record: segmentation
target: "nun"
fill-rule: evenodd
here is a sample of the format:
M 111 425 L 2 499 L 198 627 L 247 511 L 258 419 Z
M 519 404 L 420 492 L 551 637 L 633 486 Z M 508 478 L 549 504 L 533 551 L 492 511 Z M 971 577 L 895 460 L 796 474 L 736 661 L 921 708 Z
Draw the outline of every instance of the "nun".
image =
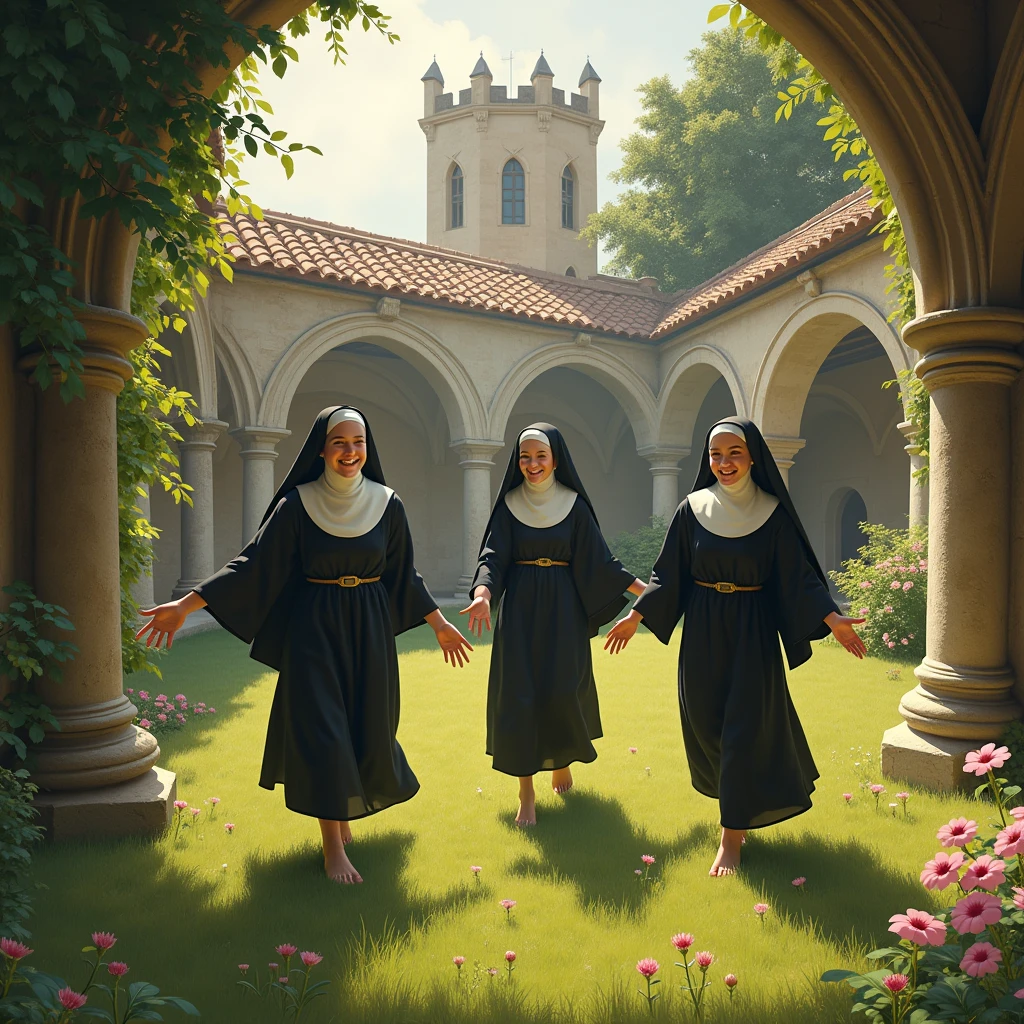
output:
M 666 645 L 681 617 L 685 620 L 679 659 L 678 690 L 684 743 L 694 789 L 720 802 L 721 844 L 709 873 L 716 878 L 736 872 L 746 831 L 772 825 L 809 810 L 818 773 L 789 693 L 779 645 L 780 636 L 791 671 L 809 660 L 812 642 L 832 633 L 843 647 L 860 659 L 866 648 L 853 626 L 865 620 L 840 615 L 769 448 L 757 427 L 749 419 L 734 417 L 715 424 L 707 436 L 704 461 L 692 490 L 675 512 L 649 584 L 628 615 L 610 629 L 604 647 L 614 654 L 625 648 L 641 621 Z
M 602 735 L 597 692 L 593 672 L 590 639 L 626 605 L 625 590 L 639 595 L 645 587 L 608 550 L 592 506 L 560 432 L 548 423 L 535 423 L 519 434 L 481 544 L 477 570 L 470 590 L 469 629 L 478 636 L 491 627 L 491 604 L 499 601 L 491 658 L 487 705 L 487 750 L 495 770 L 519 779 L 518 826 L 536 824 L 536 801 L 533 777 L 539 771 L 552 771 L 552 790 L 562 795 L 573 785 L 570 764 L 592 762 L 598 757 L 592 741 Z
M 347 885 L 363 881 L 345 852 L 352 837 L 349 823 L 410 799 L 420 786 L 396 738 L 399 721 L 399 666 L 394 637 L 426 620 L 433 627 L 447 663 L 462 667 L 472 646 L 443 616 L 415 568 L 411 536 L 403 503 L 386 484 L 367 418 L 353 407 L 335 406 L 321 411 L 254 538 L 233 560 L 183 598 L 142 612 L 150 619 L 137 636 L 148 634 L 147 645 L 171 645 L 174 634 L 190 612 L 205 607 L 223 627 L 250 645 L 250 656 L 278 671 L 259 784 L 270 791 L 281 782 L 288 809 L 319 819 L 327 876 Z

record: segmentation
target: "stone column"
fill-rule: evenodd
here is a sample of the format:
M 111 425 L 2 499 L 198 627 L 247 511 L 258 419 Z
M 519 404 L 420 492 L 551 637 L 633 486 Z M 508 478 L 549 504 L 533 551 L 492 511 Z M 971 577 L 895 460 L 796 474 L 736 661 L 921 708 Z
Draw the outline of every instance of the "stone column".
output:
M 180 598 L 214 572 L 214 557 L 213 455 L 217 439 L 228 425 L 220 420 L 206 420 L 190 428 L 183 426 L 179 428 L 184 439 L 179 443 L 181 479 L 193 488 L 190 494 L 193 504 L 181 503 L 181 575 L 172 593 L 174 599 Z
M 1005 725 L 1022 713 L 1011 693 L 1013 678 L 1008 656 L 1010 535 L 1010 387 L 1024 363 L 1018 347 L 1024 339 L 1024 310 L 979 307 L 930 313 L 904 327 L 904 340 L 923 355 L 915 369 L 931 394 L 930 441 L 930 490 L 935 502 L 929 522 L 929 569 L 926 656 L 915 672 L 920 684 L 904 696 L 899 709 L 905 722 L 885 732 L 882 744 L 882 770 L 889 776 L 948 790 L 963 784 L 962 764 L 966 751 L 998 738 Z
M 132 725 L 137 709 L 122 693 L 117 476 L 116 397 L 133 370 L 125 355 L 148 336 L 143 322 L 119 310 L 87 306 L 77 315 L 86 332 L 82 357 L 85 397 L 63 402 L 56 384 L 36 394 L 36 433 L 34 587 L 42 599 L 64 605 L 76 629 L 71 637 L 79 652 L 64 667 L 61 683 L 40 679 L 37 688 L 61 725 L 36 747 L 33 779 L 42 789 L 35 802 L 51 838 L 152 832 L 167 823 L 174 794 L 174 775 L 154 767 L 160 751 L 155 736 Z M 25 356 L 21 366 L 30 371 L 40 356 Z
M 503 441 L 479 440 L 461 440 L 452 443 L 451 447 L 457 449 L 463 474 L 463 572 L 457 583 L 456 596 L 461 600 L 467 598 L 476 568 L 479 548 L 491 509 L 491 473 L 494 455 L 505 447 Z
M 278 456 L 276 445 L 292 432 L 284 428 L 261 426 L 247 426 L 231 430 L 230 434 L 237 439 L 241 447 L 240 455 L 243 461 L 242 540 L 243 547 L 249 542 L 258 530 L 264 514 L 275 493 L 273 465 Z
M 921 453 L 921 449 L 915 442 L 918 431 L 908 420 L 898 424 L 898 428 L 907 440 L 905 450 L 910 458 L 910 476 L 909 523 L 911 527 L 926 527 L 928 519 L 928 506 L 929 498 L 927 481 L 921 481 L 915 475 L 927 465 L 927 460 Z
M 670 446 L 645 446 L 638 449 L 638 454 L 650 463 L 652 478 L 652 515 L 664 519 L 667 524 L 671 519 L 679 503 L 679 477 L 681 470 L 678 463 L 690 455 L 690 449 L 686 447 Z
M 150 570 L 141 577 L 132 588 L 132 596 L 140 608 L 153 608 L 155 601 L 152 566 Z M 141 484 L 144 493 L 138 496 L 137 505 L 141 513 L 147 520 L 151 522 L 151 504 L 149 483 Z M 150 549 L 152 552 L 152 544 L 150 543 Z
M 789 470 L 793 466 L 796 454 L 806 445 L 805 439 L 797 437 L 765 436 L 765 440 L 776 462 L 787 488 L 789 484 Z

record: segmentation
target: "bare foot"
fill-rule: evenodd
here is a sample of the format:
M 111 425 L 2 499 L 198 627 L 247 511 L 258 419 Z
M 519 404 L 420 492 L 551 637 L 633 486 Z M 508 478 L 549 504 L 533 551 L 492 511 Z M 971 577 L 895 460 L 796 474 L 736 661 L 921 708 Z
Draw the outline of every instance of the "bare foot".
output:
M 340 822 L 340 834 L 341 842 L 345 845 L 349 844 L 353 838 L 351 828 L 349 822 Z
M 343 847 L 338 850 L 333 850 L 329 853 L 325 851 L 325 869 L 328 877 L 333 881 L 342 884 L 359 884 L 364 881 L 349 859 Z
M 517 825 L 521 827 L 528 827 L 536 825 L 536 800 L 532 777 L 525 777 L 520 779 L 520 806 L 515 820 Z
M 743 835 L 741 831 L 723 828 L 721 842 L 717 855 L 709 872 L 710 877 L 722 877 L 735 874 L 740 864 Z
M 567 767 L 562 769 L 554 770 L 552 774 L 552 778 L 551 782 L 553 791 L 557 794 L 564 794 L 573 787 L 573 779 L 570 767 Z

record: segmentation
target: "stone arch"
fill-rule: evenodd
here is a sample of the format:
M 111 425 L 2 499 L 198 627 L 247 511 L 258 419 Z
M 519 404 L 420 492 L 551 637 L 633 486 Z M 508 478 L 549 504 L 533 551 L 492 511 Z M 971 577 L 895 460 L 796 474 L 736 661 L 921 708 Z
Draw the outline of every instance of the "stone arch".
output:
M 191 350 L 189 354 L 189 368 L 194 379 L 194 398 L 198 405 L 200 418 L 218 418 L 218 408 L 216 360 L 214 333 L 208 303 L 200 300 L 193 312 L 187 317 L 191 339 Z
M 883 314 L 865 298 L 851 293 L 827 292 L 805 303 L 788 318 L 767 348 L 755 379 L 750 416 L 767 436 L 798 437 L 805 402 L 812 383 L 824 359 L 839 340 L 856 327 L 866 326 L 882 346 L 895 371 L 910 369 L 912 365 L 907 352 Z
M 876 457 L 881 454 L 893 430 L 897 428 L 900 418 L 898 413 L 893 415 L 881 432 L 877 430 L 869 413 L 860 400 L 845 390 L 831 385 L 821 384 L 813 384 L 809 394 L 831 398 L 861 424 L 872 446 L 872 452 Z
M 719 378 L 724 378 L 730 390 L 737 415 L 744 416 L 748 414 L 748 404 L 738 372 L 726 353 L 713 346 L 701 344 L 687 349 L 678 356 L 665 374 L 659 395 L 655 434 L 658 444 L 686 448 L 693 447 L 695 425 L 702 404 L 709 391 Z
M 235 413 L 239 420 L 238 426 L 257 425 L 260 402 L 259 385 L 248 358 L 243 348 L 231 332 L 221 324 L 216 324 L 215 353 L 218 365 L 224 372 Z
M 536 350 L 517 363 L 505 376 L 498 386 L 491 401 L 488 415 L 489 436 L 497 438 L 503 436 L 514 405 L 527 386 L 545 371 L 559 367 L 575 369 L 592 378 L 614 396 L 628 417 L 638 448 L 651 442 L 654 436 L 653 429 L 657 419 L 657 408 L 653 393 L 645 381 L 626 363 L 612 354 L 601 349 L 570 344 L 553 344 Z
M 292 399 L 304 375 L 319 358 L 333 349 L 352 341 L 369 340 L 403 358 L 419 371 L 435 391 L 447 415 L 452 440 L 484 438 L 487 420 L 482 401 L 466 369 L 458 358 L 433 334 L 420 326 L 401 320 L 387 321 L 372 313 L 349 313 L 328 319 L 304 332 L 288 348 L 278 361 L 268 379 L 259 405 L 258 422 L 262 425 L 285 427 Z
M 826 502 L 825 517 L 825 566 L 828 570 L 841 568 L 843 556 L 843 546 L 842 527 L 843 515 L 852 500 L 858 500 L 865 509 L 865 517 L 867 517 L 867 503 L 858 487 L 848 484 L 843 484 L 835 489 Z

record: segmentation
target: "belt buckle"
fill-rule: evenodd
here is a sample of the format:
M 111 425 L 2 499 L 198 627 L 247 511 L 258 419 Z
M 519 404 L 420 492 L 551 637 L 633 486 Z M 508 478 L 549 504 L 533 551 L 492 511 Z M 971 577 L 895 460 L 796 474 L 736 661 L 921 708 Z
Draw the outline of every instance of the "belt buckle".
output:
M 549 558 L 544 557 L 536 560 L 536 565 L 544 567 L 549 567 L 553 564 L 553 560 Z
M 715 584 L 716 591 L 723 594 L 729 594 L 733 593 L 737 590 L 737 586 L 735 584 L 728 582 L 720 582 Z
M 360 582 L 360 578 L 358 576 L 350 575 L 341 577 L 337 580 L 338 586 L 349 588 L 357 587 Z

